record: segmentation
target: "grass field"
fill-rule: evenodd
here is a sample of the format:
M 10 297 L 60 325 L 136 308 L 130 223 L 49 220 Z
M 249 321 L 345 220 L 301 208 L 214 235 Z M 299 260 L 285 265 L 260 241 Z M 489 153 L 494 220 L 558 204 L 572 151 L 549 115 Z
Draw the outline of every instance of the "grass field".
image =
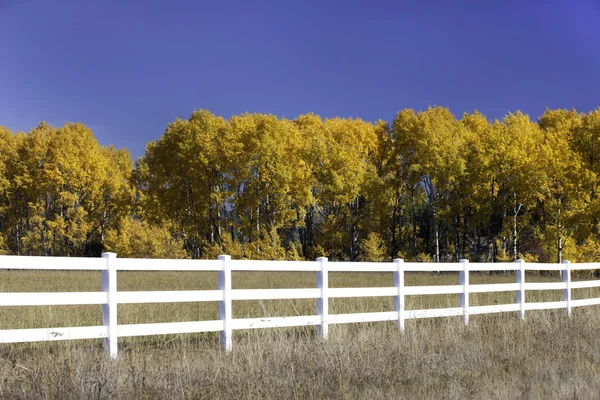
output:
M 315 336 L 313 327 L 234 332 L 234 352 L 227 354 L 219 349 L 216 333 L 125 338 L 119 340 L 120 357 L 115 363 L 107 359 L 100 340 L 0 345 L 0 398 L 395 398 L 596 398 L 600 390 L 600 343 L 597 332 L 600 325 L 600 309 L 596 307 L 574 308 L 574 315 L 568 319 L 563 311 L 529 311 L 524 322 L 514 313 L 472 317 L 469 327 L 463 327 L 460 317 L 429 320 L 408 320 L 406 334 L 400 334 L 393 322 L 330 326 L 330 340 L 324 342 Z M 53 306 L 49 307 L 5 307 L 0 310 L 0 329 L 101 325 L 101 306 Z M 51 291 L 101 291 L 100 272 L 74 272 L 0 271 L 0 292 Z M 217 319 L 217 303 L 161 303 L 119 306 L 119 324 Z M 120 272 L 118 276 L 119 290 L 196 290 L 217 288 L 217 273 Z M 234 301 L 234 318 L 315 314 L 315 300 Z M 315 287 L 315 273 L 234 272 L 233 288 L 274 288 Z M 392 273 L 330 273 L 330 287 L 392 286 Z M 392 310 L 392 298 L 330 299 L 330 313 L 341 313 Z M 458 307 L 458 295 L 407 296 L 407 309 Z M 458 274 L 408 273 L 406 285 L 433 285 L 458 284 Z M 471 305 L 514 303 L 514 292 L 471 295 Z M 471 283 L 515 282 L 515 274 L 495 275 L 471 273 Z M 527 301 L 561 301 L 561 291 L 527 293 Z M 598 289 L 576 289 L 572 298 L 600 297 Z M 558 281 L 559 277 L 528 274 L 527 281 Z

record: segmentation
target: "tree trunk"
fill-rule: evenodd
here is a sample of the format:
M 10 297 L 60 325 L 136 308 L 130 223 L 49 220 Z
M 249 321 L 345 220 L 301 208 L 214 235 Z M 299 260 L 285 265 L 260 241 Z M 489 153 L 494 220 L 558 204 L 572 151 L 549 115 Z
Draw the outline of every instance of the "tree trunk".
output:
M 437 221 L 437 214 L 434 208 L 433 216 L 434 216 L 433 220 L 435 233 L 435 262 L 439 263 L 440 261 L 440 255 L 439 234 L 439 227 Z
M 412 232 L 412 247 L 413 257 L 417 257 L 417 231 L 416 212 L 416 208 L 414 196 L 414 191 L 411 191 L 411 215 L 413 231 Z
M 463 216 L 463 225 L 464 223 L 463 231 L 463 235 L 461 252 L 463 258 L 467 258 L 467 249 L 469 249 L 469 258 L 474 253 L 471 248 L 471 244 L 470 235 L 469 225 L 467 216 L 468 212 L 466 210 Z
M 516 206 L 515 208 L 515 213 L 513 219 L 513 252 L 515 262 L 518 258 L 517 247 L 517 221 Z
M 397 215 L 399 202 L 399 192 L 396 187 L 396 192 L 395 201 L 392 212 L 391 229 L 391 245 L 390 247 L 392 259 L 395 258 L 398 252 L 396 236 L 397 219 Z
M 522 204 L 518 203 L 517 201 L 517 197 L 516 192 L 513 192 L 514 200 L 514 207 L 513 212 L 514 210 L 513 221 L 513 254 L 515 262 L 518 258 L 517 233 L 517 216 L 520 211 Z
M 562 263 L 562 236 L 561 215 L 561 200 L 559 197 L 558 201 L 557 216 L 558 240 L 557 245 L 558 249 L 558 263 Z
M 458 262 L 461 258 L 460 227 L 460 219 L 458 215 L 456 215 L 455 220 L 455 261 Z

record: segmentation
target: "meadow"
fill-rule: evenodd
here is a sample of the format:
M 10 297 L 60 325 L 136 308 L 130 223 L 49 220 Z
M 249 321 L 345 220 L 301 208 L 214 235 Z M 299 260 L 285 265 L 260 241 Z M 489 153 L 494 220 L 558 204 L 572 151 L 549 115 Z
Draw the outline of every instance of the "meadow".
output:
M 406 333 L 401 334 L 394 323 L 368 323 L 330 326 L 330 340 L 324 341 L 316 336 L 314 327 L 234 331 L 234 350 L 228 354 L 219 348 L 217 333 L 119 338 L 119 359 L 112 362 L 102 350 L 102 340 L 96 340 L 0 345 L 0 398 L 404 398 L 595 398 L 600 391 L 600 343 L 597 339 L 600 311 L 596 306 L 575 308 L 570 318 L 562 311 L 528 311 L 523 322 L 516 313 L 472 316 L 469 326 L 464 327 L 461 317 L 406 321 Z M 87 306 L 3 307 L 0 311 L 0 329 L 101 325 L 101 306 Z M 0 292 L 61 291 L 101 291 L 100 272 L 64 271 L 0 271 Z M 159 303 L 118 305 L 119 324 L 216 319 L 217 303 Z M 119 290 L 190 290 L 217 289 L 217 274 L 205 272 L 118 272 Z M 233 272 L 233 288 L 288 288 L 315 287 L 315 273 Z M 315 314 L 315 300 L 234 301 L 234 318 Z M 330 314 L 392 310 L 393 298 L 330 299 Z M 392 273 L 330 273 L 330 287 L 392 286 Z M 458 295 L 407 296 L 406 309 L 458 307 Z M 458 273 L 406 273 L 406 285 L 435 285 L 458 284 Z M 471 306 L 514 303 L 514 292 L 471 294 Z M 471 284 L 515 282 L 515 274 L 471 273 Z M 527 291 L 527 301 L 561 301 L 561 291 Z M 600 297 L 600 290 L 596 289 L 573 289 L 573 299 Z M 559 276 L 527 273 L 526 281 L 560 281 Z M 589 275 L 574 278 L 589 279 Z

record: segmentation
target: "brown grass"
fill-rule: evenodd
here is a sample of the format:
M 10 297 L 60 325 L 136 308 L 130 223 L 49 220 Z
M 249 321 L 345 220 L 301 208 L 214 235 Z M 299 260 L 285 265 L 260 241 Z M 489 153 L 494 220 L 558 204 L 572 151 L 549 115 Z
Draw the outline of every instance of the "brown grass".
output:
M 99 340 L 0 345 L 0 398 L 368 398 L 596 398 L 600 390 L 600 342 L 597 338 L 600 316 L 598 307 L 574 308 L 574 315 L 568 319 L 563 310 L 552 312 L 528 311 L 525 321 L 520 321 L 515 313 L 472 317 L 469 327 L 464 327 L 459 318 L 407 321 L 407 332 L 401 335 L 393 323 L 356 324 L 330 326 L 330 339 L 325 342 L 314 336 L 314 328 L 300 328 L 236 331 L 234 335 L 234 351 L 228 355 L 219 349 L 217 334 L 170 335 L 119 339 L 120 357 L 115 363 L 108 360 Z M 97 325 L 101 323 L 100 306 L 66 306 L 62 307 L 7 307 L 0 309 L 0 328 L 45 327 Z M 1 271 L 0 291 L 100 291 L 100 273 Z M 119 306 L 119 323 L 181 321 L 216 318 L 216 303 L 165 303 L 161 304 Z M 119 273 L 119 290 L 169 290 L 216 289 L 216 273 Z M 235 318 L 273 315 L 309 315 L 314 313 L 314 300 L 233 302 Z M 234 288 L 314 287 L 314 274 L 294 273 L 234 273 Z M 331 300 L 331 313 L 392 310 L 392 298 L 368 298 Z M 391 274 L 362 274 L 340 273 L 330 276 L 331 287 L 392 286 Z M 442 296 L 414 296 L 407 299 L 407 309 L 453 307 L 458 305 L 458 295 Z M 407 285 L 456 284 L 457 274 L 407 274 Z M 471 294 L 471 305 L 513 303 L 514 293 Z M 514 274 L 501 275 L 471 274 L 472 283 L 514 282 Z M 528 301 L 561 300 L 560 291 L 548 292 L 528 292 Z M 576 298 L 600 295 L 597 290 L 578 290 L 573 293 Z M 556 281 L 558 277 L 528 275 L 527 280 Z

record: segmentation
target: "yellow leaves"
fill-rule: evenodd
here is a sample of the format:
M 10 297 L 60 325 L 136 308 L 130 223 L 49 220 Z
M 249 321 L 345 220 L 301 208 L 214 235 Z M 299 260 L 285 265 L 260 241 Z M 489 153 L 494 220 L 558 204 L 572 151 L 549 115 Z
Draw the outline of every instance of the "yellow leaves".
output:
M 334 203 L 342 204 L 353 201 L 359 194 L 370 165 L 371 157 L 377 155 L 381 132 L 376 132 L 374 126 L 359 119 L 345 119 L 336 118 L 324 120 L 319 134 L 312 139 L 317 142 L 311 147 L 315 150 L 315 173 L 317 189 L 322 204 L 330 204 Z
M 144 217 L 156 223 L 173 222 L 175 231 L 188 238 L 186 247 L 198 249 L 202 244 L 199 235 L 209 234 L 212 225 L 214 231 L 226 200 L 230 194 L 227 190 L 226 174 L 230 169 L 230 165 L 237 156 L 237 141 L 233 139 L 231 130 L 227 122 L 204 110 L 193 112 L 188 120 L 177 120 L 169 125 L 163 136 L 158 140 L 149 144 L 143 157 L 138 161 L 133 178 L 140 192 L 140 205 Z
M 360 259 L 362 261 L 369 261 L 378 262 L 383 261 L 389 258 L 387 253 L 387 249 L 384 242 L 379 234 L 375 232 L 370 232 L 367 238 L 362 240 L 361 247 L 362 245 L 362 251 Z
M 296 218 L 302 215 L 304 208 L 311 200 L 311 171 L 307 164 L 308 145 L 298 128 L 293 122 L 270 115 L 248 114 L 233 117 L 227 121 L 202 110 L 195 112 L 188 121 L 178 120 L 171 124 L 163 136 L 157 141 L 148 146 L 145 156 L 138 162 L 134 178 L 141 193 L 141 202 L 144 214 L 153 221 L 173 221 L 180 233 L 186 236 L 187 248 L 205 248 L 207 252 L 222 240 L 220 232 L 225 221 L 234 219 L 239 234 L 246 239 L 259 237 L 262 230 L 287 226 L 292 223 L 302 224 Z
M 204 247 L 202 257 L 205 259 L 216 259 L 220 255 L 230 255 L 232 259 L 245 259 L 245 253 L 243 244 L 237 241 L 234 241 L 229 234 L 226 234 L 221 237 L 221 242 L 219 243 L 216 242 L 212 244 L 207 243 Z
M 588 237 L 581 243 L 577 245 L 566 246 L 564 253 L 564 259 L 575 263 L 592 262 L 597 262 L 600 258 L 600 242 L 592 237 Z
M 167 225 L 162 225 L 152 226 L 145 222 L 129 218 L 123 219 L 118 227 L 107 231 L 105 241 L 105 245 L 106 251 L 116 252 L 120 258 L 166 258 L 175 259 L 186 258 L 187 255 L 183 247 L 183 241 L 173 238 Z
M 0 233 L 0 255 L 10 254 L 9 253 L 6 245 L 4 236 Z
M 260 236 L 258 240 L 248 243 L 242 243 L 232 240 L 231 235 L 224 235 L 220 244 L 207 245 L 204 249 L 203 257 L 207 259 L 214 259 L 223 254 L 228 254 L 234 259 L 274 260 L 300 260 L 301 257 L 298 251 L 298 244 L 293 242 L 291 244 L 289 250 L 285 250 L 280 237 L 275 229 L 271 229 L 268 233 Z
M 107 229 L 117 214 L 128 212 L 134 194 L 129 179 L 132 167 L 128 152 L 104 148 L 98 144 L 92 132 L 82 124 L 66 124 L 58 129 L 42 123 L 28 134 L 14 136 L 12 142 L 13 150 L 8 158 L 6 172 L 10 185 L 3 200 L 6 219 L 6 243 L 11 251 L 18 254 L 65 255 L 99 255 L 102 232 Z
M 175 119 L 158 140 L 150 143 L 134 168 L 128 151 L 99 146 L 91 131 L 82 124 L 67 124 L 58 128 L 42 123 L 27 134 L 14 134 L 0 127 L 0 233 L 7 252 L 22 254 L 98 255 L 104 244 L 126 255 L 181 256 L 182 247 L 191 257 L 210 257 L 227 252 L 236 258 L 295 259 L 327 255 L 333 259 L 381 259 L 402 252 L 412 259 L 426 259 L 439 251 L 442 260 L 469 256 L 511 260 L 517 251 L 534 254 L 542 260 L 555 257 L 557 237 L 564 238 L 564 252 L 583 259 L 582 251 L 592 251 L 592 240 L 600 235 L 600 109 L 582 115 L 573 110 L 547 110 L 537 123 L 518 111 L 492 123 L 476 111 L 457 120 L 447 108 L 431 107 L 425 111 L 401 110 L 390 127 L 384 120 L 371 123 L 358 119 L 322 118 L 314 114 L 301 115 L 292 121 L 267 114 L 244 114 L 225 119 L 204 110 L 194 111 L 188 119 Z M 513 243 L 523 235 L 523 248 L 513 249 Z
M 530 253 L 519 253 L 518 258 L 523 260 L 527 263 L 535 263 L 539 262 L 538 256 Z
M 237 211 L 243 215 L 245 233 L 250 236 L 259 234 L 261 224 L 267 229 L 284 227 L 295 221 L 297 214 L 311 202 L 311 170 L 307 167 L 306 160 L 309 146 L 296 124 L 289 120 L 279 119 L 271 115 L 245 114 L 238 117 L 232 117 L 231 122 L 232 131 L 242 145 L 240 154 L 233 166 L 233 181 L 237 183 L 239 191 L 233 196 Z

